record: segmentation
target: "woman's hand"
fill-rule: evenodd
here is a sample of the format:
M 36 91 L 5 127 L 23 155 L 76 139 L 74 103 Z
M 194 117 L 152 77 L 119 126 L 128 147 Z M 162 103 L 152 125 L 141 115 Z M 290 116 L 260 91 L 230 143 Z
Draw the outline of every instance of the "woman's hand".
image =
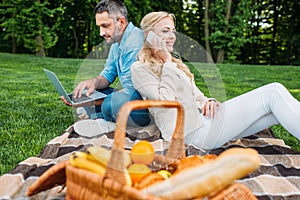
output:
M 204 116 L 209 117 L 212 119 L 214 119 L 216 116 L 217 108 L 221 106 L 221 103 L 215 100 L 208 100 L 202 108 L 203 114 Z
M 159 37 L 154 37 L 156 38 L 152 38 L 151 44 L 154 49 L 154 51 L 157 55 L 163 62 L 163 63 L 167 62 L 171 62 L 172 60 L 172 56 L 169 51 L 166 45 L 166 40 Z
M 166 46 L 166 42 L 163 40 L 161 40 L 159 44 L 158 42 L 158 47 L 156 51 L 156 52 L 158 56 L 163 62 L 164 63 L 173 61 L 172 60 L 172 56 L 168 50 Z

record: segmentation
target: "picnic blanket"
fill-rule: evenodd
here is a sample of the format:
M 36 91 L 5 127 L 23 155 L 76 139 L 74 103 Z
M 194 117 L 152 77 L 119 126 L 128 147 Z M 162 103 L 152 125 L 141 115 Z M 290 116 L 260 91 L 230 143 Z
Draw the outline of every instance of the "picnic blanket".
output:
M 219 154 L 226 149 L 234 147 L 248 147 L 256 149 L 259 153 L 261 158 L 261 164 L 259 169 L 253 172 L 246 177 L 238 181 L 249 187 L 258 199 L 300 199 L 300 153 L 292 149 L 283 142 L 283 140 L 274 138 L 271 129 L 268 129 L 250 137 L 245 138 L 230 142 L 220 148 L 208 152 L 214 154 Z M 109 147 L 113 144 L 114 132 L 110 131 L 90 138 L 81 136 L 74 130 L 74 126 L 72 125 L 60 135 L 52 140 L 46 145 L 38 156 L 29 158 L 19 163 L 14 169 L 0 177 L 0 199 L 64 199 L 67 190 L 62 186 L 58 186 L 29 198 L 25 195 L 28 188 L 33 182 L 37 180 L 40 175 L 53 165 L 57 163 L 68 159 L 71 152 L 78 151 L 84 151 L 89 145 L 96 145 Z M 128 131 L 126 138 L 126 148 L 130 148 L 141 136 L 148 139 L 160 154 L 166 151 L 168 142 L 164 141 L 158 132 L 150 134 L 133 129 Z M 198 149 L 193 146 L 187 146 L 186 151 L 187 155 L 198 154 L 203 154 L 202 150 Z

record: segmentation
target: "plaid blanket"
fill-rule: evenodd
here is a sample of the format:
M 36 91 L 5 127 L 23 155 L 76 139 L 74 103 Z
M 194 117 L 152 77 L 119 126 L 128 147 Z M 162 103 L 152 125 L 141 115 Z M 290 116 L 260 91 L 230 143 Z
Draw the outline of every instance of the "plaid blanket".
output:
M 300 199 L 300 152 L 294 151 L 281 140 L 273 138 L 272 130 L 268 129 L 253 136 L 230 142 L 222 147 L 208 153 L 219 154 L 226 149 L 234 147 L 248 147 L 256 149 L 259 153 L 261 157 L 261 164 L 259 169 L 253 172 L 246 177 L 238 181 L 249 187 L 258 199 Z M 67 190 L 62 186 L 58 186 L 29 198 L 25 195 L 29 186 L 43 173 L 50 167 L 57 163 L 68 159 L 71 152 L 76 151 L 84 151 L 89 145 L 96 145 L 109 147 L 113 144 L 114 132 L 110 131 L 95 137 L 83 137 L 76 133 L 73 126 L 71 126 L 59 136 L 50 141 L 43 149 L 38 157 L 31 157 L 19 163 L 14 169 L 0 177 L 0 199 L 64 199 Z M 126 138 L 126 148 L 130 149 L 133 144 L 140 138 L 138 136 L 146 137 L 153 145 L 157 151 L 165 152 L 167 147 L 167 142 L 162 139 L 159 133 L 149 135 L 129 129 Z M 187 155 L 198 154 L 202 154 L 202 151 L 192 146 L 187 146 L 186 150 Z

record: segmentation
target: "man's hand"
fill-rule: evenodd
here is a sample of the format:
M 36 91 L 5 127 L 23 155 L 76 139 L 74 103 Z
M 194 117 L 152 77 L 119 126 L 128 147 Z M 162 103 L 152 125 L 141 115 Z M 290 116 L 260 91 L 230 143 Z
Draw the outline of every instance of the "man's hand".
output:
M 216 115 L 217 108 L 221 106 L 221 103 L 214 100 L 210 100 L 206 102 L 202 109 L 203 113 L 204 116 L 209 117 L 212 119 L 213 119 L 217 116 Z
M 86 96 L 88 96 L 93 93 L 96 88 L 97 84 L 97 78 L 93 78 L 93 79 L 86 80 L 79 83 L 75 88 L 73 92 L 73 98 L 80 98 L 82 95 L 83 90 L 87 89 L 86 94 Z
M 64 96 L 61 96 L 61 98 L 66 105 L 72 107 L 72 104 L 67 101 Z
M 91 106 L 95 105 L 97 106 L 101 106 L 101 105 L 103 102 L 104 98 L 94 101 L 84 103 L 73 105 L 67 101 L 64 97 L 65 96 L 61 96 L 61 98 L 66 105 L 71 107 L 76 108 L 86 106 Z
M 75 88 L 73 92 L 73 98 L 80 98 L 82 95 L 83 90 L 87 90 L 85 94 L 87 96 L 91 95 L 95 90 L 96 89 L 103 89 L 108 87 L 109 85 L 109 81 L 108 83 L 107 79 L 102 76 L 98 76 L 98 77 L 80 82 Z M 66 105 L 71 107 L 76 108 L 86 106 L 91 106 L 95 105 L 100 106 L 102 103 L 104 99 L 100 99 L 95 101 L 79 104 L 73 105 L 69 102 L 62 96 L 61 97 L 61 98 Z

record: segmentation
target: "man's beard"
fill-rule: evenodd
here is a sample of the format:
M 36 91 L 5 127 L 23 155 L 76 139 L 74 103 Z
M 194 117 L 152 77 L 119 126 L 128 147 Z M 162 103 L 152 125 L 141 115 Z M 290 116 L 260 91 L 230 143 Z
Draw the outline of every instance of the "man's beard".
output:
M 107 44 L 112 44 L 116 42 L 120 42 L 121 39 L 123 34 L 118 27 L 116 27 L 113 35 L 112 35 L 110 40 L 105 42 L 107 42 Z

